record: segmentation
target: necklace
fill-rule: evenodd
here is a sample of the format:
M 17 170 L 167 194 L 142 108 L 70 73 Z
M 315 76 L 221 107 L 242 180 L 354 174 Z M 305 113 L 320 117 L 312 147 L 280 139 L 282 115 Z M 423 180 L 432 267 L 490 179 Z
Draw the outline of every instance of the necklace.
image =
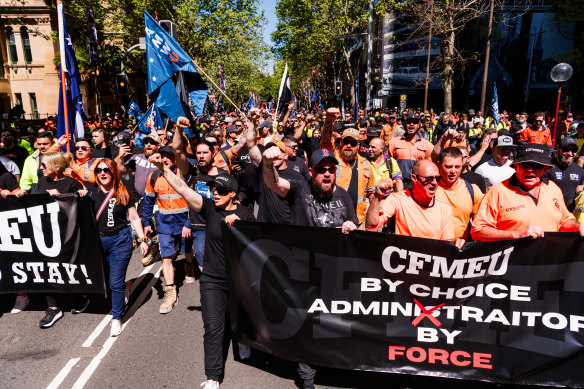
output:
M 358 159 L 356 158 L 350 166 L 351 166 L 351 169 L 354 169 L 355 165 L 356 164 Z

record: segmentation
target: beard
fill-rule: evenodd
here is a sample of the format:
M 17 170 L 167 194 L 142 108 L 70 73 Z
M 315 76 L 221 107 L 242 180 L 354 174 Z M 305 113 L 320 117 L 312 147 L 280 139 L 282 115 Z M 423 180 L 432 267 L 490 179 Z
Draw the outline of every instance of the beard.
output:
M 312 181 L 311 179 L 311 186 L 313 190 L 313 191 L 319 199 L 325 200 L 329 200 L 332 198 L 335 187 L 335 186 L 334 182 L 330 187 L 330 188 L 325 189 L 313 179 Z

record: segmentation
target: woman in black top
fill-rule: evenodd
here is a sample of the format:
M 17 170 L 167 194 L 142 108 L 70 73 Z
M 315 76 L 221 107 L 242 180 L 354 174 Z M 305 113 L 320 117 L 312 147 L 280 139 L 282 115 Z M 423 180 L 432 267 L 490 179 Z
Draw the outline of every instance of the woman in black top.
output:
M 96 162 L 95 169 L 96 184 L 90 186 L 87 191 L 87 195 L 91 198 L 98 228 L 104 257 L 107 261 L 108 284 L 112 295 L 112 316 L 110 336 L 118 336 L 122 330 L 121 318 L 124 304 L 131 289 L 131 282 L 125 282 L 127 268 L 133 251 L 132 234 L 129 224 L 130 223 L 136 232 L 141 243 L 140 248 L 143 256 L 147 253 L 148 248 L 140 219 L 136 209 L 134 200 L 121 181 L 117 166 L 111 159 L 101 159 Z
M 222 219 L 230 226 L 237 220 L 254 220 L 252 208 L 238 204 L 237 195 L 238 183 L 234 177 L 226 173 L 221 173 L 207 183 L 213 196 L 213 200 L 203 197 L 188 187 L 187 184 L 163 165 L 159 153 L 149 158 L 159 169 L 173 189 L 185 199 L 191 208 L 200 213 L 206 222 L 206 237 L 203 264 L 203 271 L 200 279 L 201 307 L 204 326 L 204 355 L 206 380 L 200 385 L 205 389 L 215 389 L 219 387 L 219 381 L 223 378 L 224 370 L 223 346 L 225 326 L 225 317 L 227 305 L 227 270 L 225 262 L 221 229 Z
M 61 194 L 72 193 L 78 192 L 84 189 L 82 184 L 76 180 L 64 174 L 71 164 L 72 159 L 71 155 L 58 152 L 50 152 L 42 155 L 39 166 L 42 175 L 39 179 L 37 184 L 32 186 L 32 194 L 44 194 L 48 193 L 52 196 L 57 196 Z M 39 323 L 40 328 L 49 328 L 64 315 L 58 306 L 56 297 L 52 294 L 46 294 L 46 299 L 48 307 L 45 316 Z

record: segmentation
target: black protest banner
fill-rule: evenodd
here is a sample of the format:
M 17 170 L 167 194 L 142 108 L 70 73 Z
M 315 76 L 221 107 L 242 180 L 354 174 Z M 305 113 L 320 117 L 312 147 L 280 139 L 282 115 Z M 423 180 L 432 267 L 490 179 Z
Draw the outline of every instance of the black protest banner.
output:
M 80 198 L 76 195 L 63 195 L 54 198 L 48 195 L 30 195 L 19 199 L 12 196 L 0 200 L 0 293 L 25 292 L 78 293 L 105 293 L 105 281 L 103 273 L 102 254 L 93 212 L 89 198 Z
M 224 226 L 226 256 L 230 272 L 230 308 L 233 330 L 248 344 L 282 358 L 336 368 L 425 375 L 506 383 L 584 387 L 584 378 L 582 345 L 584 341 L 584 243 L 575 233 L 547 233 L 544 239 L 525 239 L 483 243 L 468 243 L 461 252 L 448 242 L 358 231 L 345 236 L 337 229 L 331 229 L 239 222 L 233 227 Z

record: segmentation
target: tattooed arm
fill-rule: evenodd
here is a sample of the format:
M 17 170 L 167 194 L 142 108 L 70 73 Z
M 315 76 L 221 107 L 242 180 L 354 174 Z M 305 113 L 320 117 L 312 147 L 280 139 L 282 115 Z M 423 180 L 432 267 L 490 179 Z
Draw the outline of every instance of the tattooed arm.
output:
M 284 157 L 283 153 L 281 151 L 276 145 L 265 150 L 263 156 L 263 178 L 266 186 L 280 197 L 286 197 L 290 189 L 290 182 L 280 177 L 274 165 L 274 161 L 278 160 Z
M 188 186 L 185 182 L 167 167 L 162 162 L 160 154 L 154 154 L 149 159 L 149 161 L 157 166 L 159 170 L 163 173 L 164 177 L 172 188 L 185 199 L 191 208 L 198 212 L 201 210 L 203 202 L 203 197 L 188 187 Z

